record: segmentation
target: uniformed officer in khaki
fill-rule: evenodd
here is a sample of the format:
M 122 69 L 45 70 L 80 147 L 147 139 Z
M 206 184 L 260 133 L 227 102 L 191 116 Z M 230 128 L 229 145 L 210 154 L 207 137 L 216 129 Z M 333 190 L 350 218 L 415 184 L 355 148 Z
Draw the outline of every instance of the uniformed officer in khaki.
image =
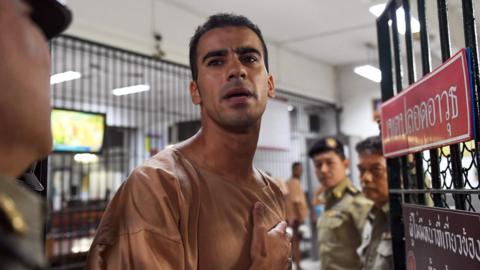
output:
M 393 269 L 393 264 L 391 234 L 389 220 L 388 186 L 386 164 L 386 160 L 383 155 L 381 139 L 377 136 L 373 136 L 361 141 L 356 147 L 359 157 L 359 162 L 358 167 L 361 177 L 362 190 L 366 197 L 372 200 L 374 204 L 368 216 L 366 225 L 364 229 L 362 244 L 358 251 L 362 259 L 363 266 L 362 269 L 369 270 L 386 270 Z
M 44 205 L 41 199 L 26 187 L 17 184 L 15 179 L 33 162 L 47 155 L 51 151 L 50 116 L 50 58 L 47 40 L 65 29 L 71 20 L 70 12 L 61 4 L 54 0 L 0 0 L 0 191 L 0 270 L 19 269 L 42 269 L 45 265 L 43 242 L 44 214 Z M 29 175 L 28 180 L 38 181 Z
M 349 163 L 345 157 L 343 145 L 339 140 L 334 137 L 326 137 L 316 142 L 310 149 L 309 154 L 314 163 L 317 177 L 322 185 L 327 189 L 324 193 L 325 210 L 317 220 L 321 269 L 324 270 L 357 270 L 361 268 L 361 263 L 357 251 L 361 243 L 361 235 L 366 219 L 367 214 L 371 207 L 371 202 L 365 198 L 363 194 L 356 188 L 353 185 L 346 175 L 346 171 L 348 167 Z

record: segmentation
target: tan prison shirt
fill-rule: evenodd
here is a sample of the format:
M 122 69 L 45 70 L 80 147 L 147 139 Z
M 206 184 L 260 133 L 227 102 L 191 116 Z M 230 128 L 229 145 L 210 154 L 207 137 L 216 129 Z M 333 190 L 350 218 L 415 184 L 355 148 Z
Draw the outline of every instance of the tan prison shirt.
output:
M 292 178 L 286 183 L 288 190 L 288 194 L 286 198 L 287 220 L 291 223 L 296 220 L 302 223 L 306 218 L 308 214 L 308 209 L 304 192 L 303 192 L 300 180 Z
M 365 198 L 362 193 L 351 184 L 350 180 L 347 178 L 331 189 L 325 191 L 325 210 L 318 219 L 317 224 L 319 243 L 321 270 L 358 270 L 362 267 L 357 251 L 361 243 L 361 239 L 362 231 L 366 221 L 367 215 L 373 203 Z
M 197 166 L 175 149 L 168 149 L 161 152 L 134 170 L 127 180 L 116 193 L 106 210 L 87 258 L 87 269 L 158 269 L 167 270 L 196 269 L 232 269 L 245 270 L 251 265 L 250 250 L 253 222 L 251 212 L 255 201 L 262 201 L 266 206 L 266 224 L 268 229 L 285 219 L 284 206 L 281 192 L 263 172 L 261 178 L 251 182 L 237 183 L 221 177 L 215 171 Z

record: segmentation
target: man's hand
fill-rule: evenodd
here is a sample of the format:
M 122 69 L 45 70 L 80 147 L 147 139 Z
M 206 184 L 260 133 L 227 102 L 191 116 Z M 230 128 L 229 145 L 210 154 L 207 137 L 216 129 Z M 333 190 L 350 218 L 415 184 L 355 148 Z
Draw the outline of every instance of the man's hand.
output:
M 252 263 L 249 270 L 283 270 L 291 269 L 291 240 L 286 234 L 287 223 L 283 221 L 279 223 L 273 228 L 268 233 L 265 224 L 265 207 L 261 202 L 256 202 L 253 209 L 253 235 L 250 254 L 251 255 Z

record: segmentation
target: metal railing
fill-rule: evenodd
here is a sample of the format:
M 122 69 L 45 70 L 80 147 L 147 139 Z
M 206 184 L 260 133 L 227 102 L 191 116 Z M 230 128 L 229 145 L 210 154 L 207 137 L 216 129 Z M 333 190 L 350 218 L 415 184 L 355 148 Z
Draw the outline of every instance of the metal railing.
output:
M 480 166 L 479 149 L 480 134 L 477 130 L 474 141 L 467 142 L 421 152 L 387 160 L 390 196 L 392 239 L 394 252 L 394 269 L 405 269 L 405 249 L 403 240 L 404 236 L 402 217 L 402 203 L 409 203 L 477 212 L 480 212 L 480 189 L 478 175 Z M 388 3 L 384 12 L 377 20 L 377 26 L 379 53 L 379 62 L 382 73 L 381 91 L 383 103 L 398 94 L 409 85 L 417 81 L 414 42 L 417 38 L 419 45 L 422 75 L 428 74 L 432 69 L 432 53 L 430 39 L 432 32 L 438 33 L 441 58 L 441 62 L 447 60 L 451 55 L 452 46 L 450 40 L 450 25 L 446 0 L 436 0 L 436 7 L 432 5 L 434 1 L 419 0 L 415 2 L 420 26 L 420 33 L 412 34 L 411 20 L 412 16 L 411 1 L 405 0 L 393 0 Z M 461 8 L 463 21 L 464 47 L 468 47 L 471 51 L 473 91 L 473 112 L 475 121 L 474 126 L 479 127 L 480 114 L 478 54 L 478 49 L 475 25 L 475 14 L 472 0 L 461 0 Z M 430 29 L 427 18 L 428 8 L 436 8 L 438 29 Z M 399 20 L 405 20 L 405 36 L 400 36 L 398 30 Z M 405 18 L 397 18 L 397 12 L 400 7 L 404 9 Z M 454 31 L 461 31 L 457 27 Z M 406 48 L 404 53 L 401 48 Z M 407 76 L 406 81 L 403 74 Z

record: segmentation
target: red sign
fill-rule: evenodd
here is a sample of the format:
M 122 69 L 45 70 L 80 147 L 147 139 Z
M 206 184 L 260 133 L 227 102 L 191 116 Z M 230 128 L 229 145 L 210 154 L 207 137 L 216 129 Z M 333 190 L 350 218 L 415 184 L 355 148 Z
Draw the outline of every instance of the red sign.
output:
M 478 213 L 438 208 L 426 207 L 408 204 L 402 205 L 405 234 L 405 242 L 407 270 L 427 269 L 448 270 L 458 269 L 467 270 L 480 269 L 480 214 Z
M 466 49 L 463 49 L 456 54 L 439 67 L 414 84 L 381 105 L 381 126 L 384 156 L 389 157 L 394 157 L 469 140 L 473 138 L 470 80 Z

